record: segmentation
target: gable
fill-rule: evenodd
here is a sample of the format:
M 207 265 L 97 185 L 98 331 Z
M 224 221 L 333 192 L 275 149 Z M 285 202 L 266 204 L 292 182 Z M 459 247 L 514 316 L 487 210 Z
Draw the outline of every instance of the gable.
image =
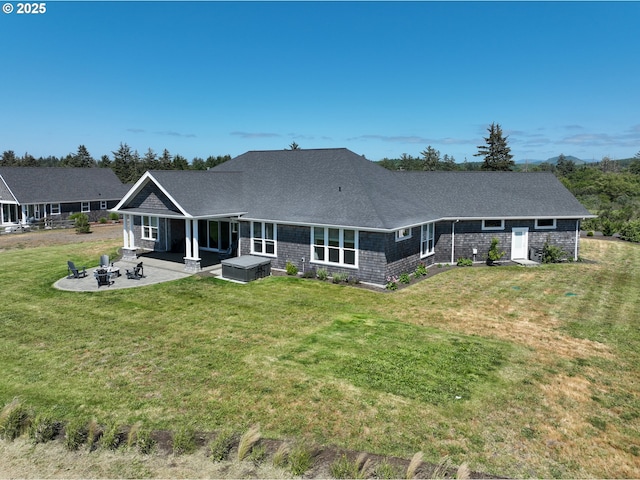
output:
M 168 197 L 154 182 L 148 181 L 136 195 L 128 202 L 127 207 L 148 210 L 168 211 L 171 212 L 180 213 L 179 209 Z

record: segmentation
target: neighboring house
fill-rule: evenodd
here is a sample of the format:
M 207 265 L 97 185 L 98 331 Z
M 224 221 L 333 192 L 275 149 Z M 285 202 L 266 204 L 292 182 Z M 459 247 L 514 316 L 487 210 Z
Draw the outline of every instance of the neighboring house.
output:
M 116 205 L 128 190 L 128 186 L 122 184 L 112 170 L 107 168 L 24 167 L 0 167 L 0 226 L 4 229 L 41 222 L 46 223 L 67 219 L 71 213 L 85 212 L 93 222 L 109 214 L 108 210 Z
M 527 259 L 530 247 L 541 248 L 546 240 L 561 247 L 573 258 L 577 258 L 580 220 L 593 217 L 551 173 L 479 172 L 392 172 L 346 149 L 311 150 L 250 151 L 207 171 L 150 171 L 145 173 L 113 210 L 124 217 L 124 255 L 133 258 L 137 249 L 184 252 L 185 270 L 200 270 L 200 250 L 223 251 L 237 246 L 237 255 L 256 255 L 271 258 L 273 268 L 284 269 L 289 260 L 300 269 L 325 268 L 331 273 L 346 273 L 366 282 L 383 285 L 389 276 L 413 271 L 418 264 L 453 263 L 463 257 L 484 261 L 492 237 L 498 237 L 507 259 Z

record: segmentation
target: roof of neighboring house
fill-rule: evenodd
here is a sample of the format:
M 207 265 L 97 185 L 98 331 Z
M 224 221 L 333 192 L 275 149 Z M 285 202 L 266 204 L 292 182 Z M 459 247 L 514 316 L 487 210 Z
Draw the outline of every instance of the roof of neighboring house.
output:
M 387 231 L 447 218 L 579 218 L 591 215 L 556 178 L 553 174 L 504 172 L 392 172 L 344 148 L 333 149 L 250 151 L 224 163 L 207 172 L 189 171 L 148 171 L 117 207 L 121 211 L 136 213 L 132 200 L 146 182 L 154 181 L 187 217 L 218 216 L 239 212 L 246 219 L 298 224 L 328 225 Z
M 0 193 L 9 191 L 13 198 L 11 200 L 21 204 L 48 203 L 63 203 L 87 201 L 112 200 L 119 200 L 126 194 L 128 187 L 121 182 L 110 168 L 76 168 L 54 167 L 0 167 L 0 178 L 4 185 Z

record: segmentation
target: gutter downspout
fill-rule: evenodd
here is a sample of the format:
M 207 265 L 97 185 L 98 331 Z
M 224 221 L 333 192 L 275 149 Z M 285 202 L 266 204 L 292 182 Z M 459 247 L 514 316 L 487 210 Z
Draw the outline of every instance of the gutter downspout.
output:
M 576 235 L 575 239 L 574 256 L 574 261 L 577 261 L 578 259 L 579 238 L 579 225 L 580 221 L 578 218 L 576 221 Z
M 452 222 L 451 247 L 451 265 L 454 265 L 455 261 L 455 224 L 459 222 L 459 219 L 458 219 Z

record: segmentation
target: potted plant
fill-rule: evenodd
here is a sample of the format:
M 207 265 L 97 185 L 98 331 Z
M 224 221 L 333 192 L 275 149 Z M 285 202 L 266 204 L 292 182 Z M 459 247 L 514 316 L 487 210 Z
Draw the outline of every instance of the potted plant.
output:
M 498 249 L 499 239 L 496 237 L 492 238 L 486 261 L 487 265 L 492 266 L 505 255 L 505 252 Z

